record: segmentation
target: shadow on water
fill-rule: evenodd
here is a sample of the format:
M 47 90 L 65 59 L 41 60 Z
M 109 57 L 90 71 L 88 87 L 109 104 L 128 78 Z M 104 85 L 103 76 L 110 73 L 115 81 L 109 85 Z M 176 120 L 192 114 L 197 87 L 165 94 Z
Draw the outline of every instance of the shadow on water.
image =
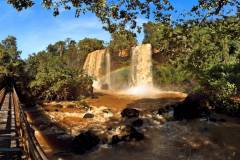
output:
M 44 109 L 40 108 L 35 109 L 31 108 L 32 109 L 27 108 L 29 109 L 26 109 L 28 117 L 29 117 L 31 124 L 34 127 L 35 131 L 35 135 L 43 148 L 48 155 L 48 156 L 52 156 L 54 150 L 57 151 L 64 149 L 69 149 L 64 147 L 69 146 L 70 146 L 71 142 L 70 140 L 60 141 L 57 138 L 57 136 L 65 134 L 67 134 L 67 130 L 62 125 L 58 123 L 53 121 L 50 117 L 45 114 Z M 54 128 L 54 129 L 58 131 L 58 133 L 56 133 L 53 131 L 50 133 L 45 134 L 43 131 L 46 129 L 52 128 L 53 126 Z

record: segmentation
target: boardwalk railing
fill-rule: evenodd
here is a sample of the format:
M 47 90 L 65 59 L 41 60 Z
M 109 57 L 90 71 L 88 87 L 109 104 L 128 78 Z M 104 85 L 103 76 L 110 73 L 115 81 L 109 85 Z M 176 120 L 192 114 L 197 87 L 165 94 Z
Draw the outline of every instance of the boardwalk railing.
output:
M 4 88 L 0 90 L 0 107 L 2 103 L 3 103 L 5 94 L 5 88 Z
M 16 126 L 18 134 L 21 140 L 20 144 L 23 149 L 24 153 L 24 158 L 30 160 L 48 160 L 48 159 L 37 140 L 35 137 L 34 132 L 27 120 L 26 116 L 23 110 L 20 102 L 15 89 L 13 87 L 12 97 L 11 95 L 12 104 L 14 105 L 15 115 Z

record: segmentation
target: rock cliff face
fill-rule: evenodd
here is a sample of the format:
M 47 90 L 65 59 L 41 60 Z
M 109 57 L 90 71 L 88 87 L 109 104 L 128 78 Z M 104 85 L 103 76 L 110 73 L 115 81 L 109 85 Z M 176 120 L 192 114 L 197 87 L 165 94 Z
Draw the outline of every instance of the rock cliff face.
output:
M 126 49 L 124 50 L 119 51 L 118 56 L 121 57 L 128 57 L 129 55 L 129 50 Z

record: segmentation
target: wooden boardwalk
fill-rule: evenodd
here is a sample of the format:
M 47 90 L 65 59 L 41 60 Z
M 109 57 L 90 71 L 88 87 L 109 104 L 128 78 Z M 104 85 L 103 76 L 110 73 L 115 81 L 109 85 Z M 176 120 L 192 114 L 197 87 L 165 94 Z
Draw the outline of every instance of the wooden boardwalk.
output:
M 4 95 L 4 91 L 1 91 L 0 96 L 1 105 L 0 106 L 0 160 L 13 160 L 22 159 L 20 158 L 21 152 L 21 150 L 19 146 L 19 138 L 17 134 L 15 116 L 14 107 L 12 99 L 12 94 L 10 93 L 6 93 L 8 94 Z
M 7 87 L 7 92 L 5 88 L 0 91 L 0 160 L 48 160 L 47 156 L 46 156 L 38 142 L 34 134 L 34 131 L 31 126 L 28 122 L 17 95 L 16 91 L 14 87 Z

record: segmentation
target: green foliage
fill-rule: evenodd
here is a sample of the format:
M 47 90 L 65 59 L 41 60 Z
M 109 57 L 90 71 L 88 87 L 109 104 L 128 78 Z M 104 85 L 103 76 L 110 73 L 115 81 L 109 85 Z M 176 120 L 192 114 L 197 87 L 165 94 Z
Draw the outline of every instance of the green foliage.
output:
M 74 9 L 76 17 L 87 12 L 91 12 L 99 18 L 104 25 L 104 28 L 112 33 L 116 31 L 118 27 L 127 26 L 131 29 L 135 29 L 140 32 L 141 27 L 138 26 L 138 18 L 143 17 L 157 21 L 167 22 L 171 21 L 175 21 L 175 17 L 173 20 L 171 17 L 172 15 L 178 13 L 174 9 L 174 1 L 168 0 L 158 1 L 160 0 L 120 0 L 116 1 L 100 0 L 93 0 L 89 1 L 83 0 L 42 0 L 41 2 L 38 0 L 8 0 L 6 1 L 19 11 L 31 7 L 36 3 L 42 4 L 42 6 L 53 11 L 53 15 L 56 16 L 60 14 L 60 10 L 67 10 Z M 191 6 L 192 9 L 188 11 L 188 17 L 196 18 L 196 16 L 204 19 L 207 17 L 224 15 L 225 16 L 233 13 L 228 11 L 233 11 L 232 10 L 236 11 L 240 8 L 240 4 L 238 0 L 198 0 L 195 6 Z M 182 17 L 186 16 L 187 14 L 179 13 L 184 15 Z
M 228 113 L 230 112 L 234 113 L 239 112 L 239 105 L 236 103 L 230 102 L 231 97 L 239 95 L 240 87 L 240 67 L 239 63 L 240 51 L 240 24 L 239 17 L 235 16 L 222 18 L 200 24 L 195 21 L 188 21 L 184 22 L 180 25 L 172 26 L 167 23 L 151 23 L 151 22 L 144 24 L 144 33 L 145 31 L 144 43 L 151 43 L 154 51 L 153 57 L 154 61 L 154 81 L 159 85 L 173 85 L 180 83 L 182 87 L 187 81 L 195 81 L 200 83 L 199 91 L 209 95 L 215 105 Z
M 25 63 L 20 57 L 21 51 L 18 50 L 17 46 L 17 42 L 16 38 L 12 36 L 9 36 L 3 40 L 0 44 L 0 83 L 1 81 L 0 87 L 5 87 L 9 85 L 15 85 L 16 90 L 22 92 L 19 92 L 19 96 L 21 100 L 27 100 L 27 99 L 29 95 L 28 88 L 28 84 L 29 80 L 28 75 L 25 69 Z M 22 98 L 24 97 L 25 99 Z M 21 101 L 24 102 L 26 101 Z
M 50 55 L 50 56 L 46 53 L 45 57 L 43 58 L 37 59 L 39 60 L 39 64 L 37 67 L 37 71 L 34 80 L 30 82 L 30 87 L 32 90 L 33 95 L 38 97 L 42 99 L 53 100 L 71 100 L 75 99 L 80 95 L 84 95 L 88 96 L 91 92 L 91 88 L 92 82 L 90 78 L 82 73 L 80 73 L 76 70 L 74 70 L 68 67 L 59 56 L 54 56 Z
M 155 83 L 159 86 L 164 85 L 172 85 L 183 84 L 184 82 L 192 79 L 192 75 L 191 72 L 188 71 L 183 69 L 181 66 L 175 66 L 167 64 L 166 65 L 162 65 L 154 67 L 154 79 Z
M 152 44 L 153 50 L 154 53 L 157 54 L 158 59 L 162 59 L 160 60 L 170 62 L 171 60 L 175 60 L 178 57 L 182 55 L 186 55 L 187 54 L 189 45 L 188 44 L 188 28 L 187 28 L 183 25 L 178 25 L 174 27 L 172 26 L 168 23 L 156 23 L 148 22 L 143 25 L 144 29 L 145 36 L 144 37 L 143 43 L 148 43 Z
M 212 97 L 211 97 L 213 104 L 213 106 L 215 106 L 216 111 L 220 113 L 229 114 L 227 115 L 233 116 L 240 117 L 240 105 L 239 101 L 233 100 L 235 99 L 228 98 Z
M 133 33 L 125 30 L 117 32 L 116 32 L 112 34 L 112 40 L 110 42 L 109 46 L 110 52 L 115 54 L 116 55 L 120 54 L 118 53 L 125 50 L 128 52 L 130 51 L 131 47 L 135 46 L 137 43 L 136 39 Z
M 7 76 L 19 76 L 20 72 L 18 72 L 21 67 L 21 66 L 23 63 L 23 61 L 19 58 L 21 52 L 17 50 L 17 47 L 16 38 L 12 36 L 8 36 L 7 38 L 2 41 L 2 43 L 0 43 L 0 74 L 3 74 Z
M 80 54 L 81 54 L 85 55 L 89 53 L 97 50 L 104 49 L 104 44 L 103 46 L 104 42 L 101 40 L 99 40 L 95 38 L 84 38 L 84 39 L 79 41 L 78 46 Z
M 169 0 L 165 0 L 161 2 L 155 0 L 133 1 L 129 1 L 121 0 L 117 1 L 97 0 L 93 0 L 89 1 L 83 0 L 42 0 L 42 5 L 46 8 L 53 10 L 53 15 L 56 16 L 60 14 L 59 10 L 62 9 L 66 10 L 75 9 L 75 16 L 77 17 L 81 14 L 85 14 L 86 12 L 90 12 L 95 14 L 101 21 L 104 25 L 104 28 L 113 33 L 119 26 L 123 26 L 128 25 L 132 29 L 136 28 L 139 30 L 141 29 L 137 25 L 137 17 L 144 16 L 149 19 L 151 15 L 157 20 L 169 20 L 169 14 L 164 12 L 167 11 L 173 10 L 173 6 L 171 4 Z M 9 4 L 13 5 L 13 7 L 20 11 L 27 8 L 32 7 L 36 3 L 40 2 L 36 0 L 8 0 Z
M 203 86 L 207 86 L 208 90 L 209 90 L 212 92 L 214 92 L 215 96 L 222 98 L 224 98 L 235 95 L 238 93 L 239 93 L 240 85 L 240 75 L 239 71 L 240 67 L 239 64 L 228 65 L 220 64 L 222 65 L 217 65 L 208 70 L 202 78 L 202 80 Z
M 68 40 L 58 42 L 54 44 L 49 46 L 46 51 L 43 51 L 29 57 L 27 61 L 26 69 L 28 72 L 31 80 L 30 85 L 32 95 L 41 99 L 52 100 L 75 100 L 82 96 L 91 96 L 93 91 L 92 86 L 92 78 L 86 75 L 82 72 L 82 66 L 84 61 L 84 57 L 79 53 L 85 50 L 79 50 L 79 48 L 83 49 L 84 47 L 90 49 L 95 47 L 89 47 L 90 43 L 81 43 L 86 41 L 80 41 L 79 44 L 85 44 L 85 45 L 77 47 L 77 43 L 70 39 L 66 39 Z M 91 43 L 93 41 L 87 40 Z M 93 40 L 99 42 L 101 41 Z

